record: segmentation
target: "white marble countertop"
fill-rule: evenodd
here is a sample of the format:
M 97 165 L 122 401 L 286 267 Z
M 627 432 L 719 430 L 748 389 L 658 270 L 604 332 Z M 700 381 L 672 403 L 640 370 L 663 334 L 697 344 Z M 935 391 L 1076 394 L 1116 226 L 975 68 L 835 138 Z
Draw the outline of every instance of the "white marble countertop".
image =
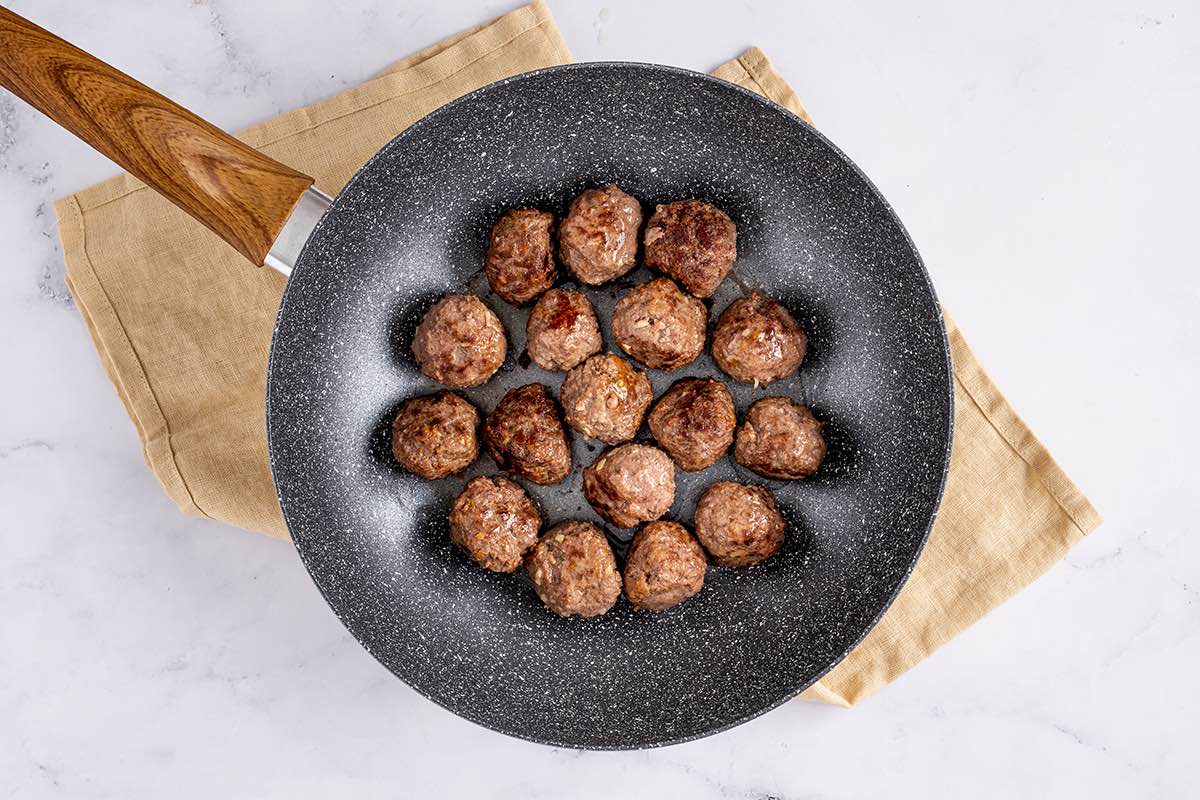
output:
M 115 173 L 115 167 L 7 95 L 0 100 L 0 460 L 0 795 L 104 797 L 486 796 L 531 798 L 677 796 L 701 798 L 1181 796 L 1192 793 L 1196 717 L 1200 709 L 1200 540 L 1196 528 L 1200 329 L 1200 205 L 1200 6 L 1186 0 L 986 4 L 975 9 L 933 0 L 871 4 L 596 0 L 551 3 L 576 58 L 658 61 L 706 70 L 751 44 L 760 45 L 795 86 L 821 127 L 872 176 L 913 233 L 945 302 L 1002 388 L 1108 520 L 1063 563 L 885 691 L 850 711 L 794 702 L 719 737 L 645 753 L 577 753 L 507 739 L 456 718 L 413 693 L 358 647 L 328 611 L 289 545 L 179 515 L 143 464 L 137 439 L 67 294 L 50 201 Z M 233 130 L 353 84 L 398 57 L 512 7 L 512 1 L 107 0 L 103 3 L 21 0 L 11 6 L 228 128 Z

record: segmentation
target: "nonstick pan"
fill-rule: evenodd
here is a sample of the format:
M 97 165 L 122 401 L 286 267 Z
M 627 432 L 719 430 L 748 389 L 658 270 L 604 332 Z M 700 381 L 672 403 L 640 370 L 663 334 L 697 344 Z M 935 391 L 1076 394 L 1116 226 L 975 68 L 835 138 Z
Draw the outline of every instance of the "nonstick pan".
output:
M 912 570 L 936 514 L 949 462 L 953 410 L 951 373 L 941 313 L 919 255 L 896 216 L 866 177 L 826 139 L 787 111 L 749 92 L 707 76 L 668 67 L 619 63 L 564 66 L 521 75 L 478 90 L 429 115 L 382 148 L 332 201 L 311 189 L 312 179 L 241 144 L 136 82 L 9 12 L 0 10 L 0 79 L 8 87 L 177 203 L 253 261 L 291 274 L 277 320 L 269 368 L 267 411 L 270 459 L 282 509 L 300 557 L 334 612 L 369 652 L 416 690 L 455 713 L 509 735 L 580 749 L 660 746 L 713 733 L 754 717 L 801 692 L 845 656 L 879 618 Z M 563 375 L 543 372 L 523 358 L 525 312 L 490 294 L 480 272 L 489 226 L 505 208 L 532 205 L 560 213 L 580 189 L 615 181 L 652 210 L 656 203 L 695 196 L 723 207 L 738 224 L 739 260 L 711 303 L 712 319 L 735 297 L 755 288 L 782 300 L 810 334 L 809 354 L 798 377 L 769 387 L 809 405 L 825 421 L 830 453 L 817 477 L 799 482 L 763 480 L 726 460 L 701 473 L 678 473 L 678 497 L 668 516 L 687 523 L 701 489 L 724 478 L 768 485 L 790 525 L 784 551 L 754 569 L 710 569 L 702 593 L 675 609 L 651 615 L 623 602 L 599 619 L 559 619 L 544 609 L 522 576 L 489 574 L 450 549 L 445 518 L 449 502 L 471 476 L 499 471 L 486 456 L 463 476 L 431 483 L 403 472 L 390 457 L 389 422 L 401 400 L 435 389 L 414 364 L 407 345 L 422 313 L 445 292 L 474 291 L 501 316 L 510 339 L 508 360 L 489 384 L 465 393 L 486 413 L 510 387 L 543 381 L 556 393 Z M 575 470 L 562 485 L 528 486 L 549 524 L 573 517 L 598 521 L 580 493 L 580 469 L 598 455 L 598 443 L 573 436 Z M 614 298 L 648 275 L 641 268 L 615 285 L 589 291 L 606 329 Z M 718 374 L 707 355 L 676 374 L 649 370 L 656 394 L 683 375 Z M 731 384 L 739 413 L 767 391 Z M 630 532 L 608 529 L 620 558 Z

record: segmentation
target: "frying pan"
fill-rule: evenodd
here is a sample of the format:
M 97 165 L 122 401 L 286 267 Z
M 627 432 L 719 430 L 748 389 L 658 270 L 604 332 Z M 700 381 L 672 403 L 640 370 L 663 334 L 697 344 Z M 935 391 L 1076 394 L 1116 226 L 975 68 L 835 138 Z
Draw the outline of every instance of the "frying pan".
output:
M 274 334 L 266 396 L 269 454 L 280 502 L 299 555 L 334 612 L 367 650 L 417 691 L 458 714 L 509 735 L 557 745 L 600 749 L 656 746 L 711 734 L 756 716 L 799 693 L 842 659 L 878 620 L 914 566 L 938 508 L 949 460 L 953 408 L 949 356 L 939 306 L 917 251 L 893 212 L 867 178 L 825 138 L 783 109 L 734 85 L 684 70 L 641 64 L 581 64 L 532 72 L 480 89 L 432 113 L 387 144 L 332 201 L 312 188 L 312 178 L 256 152 L 145 87 L 14 14 L 0 8 L 0 76 L 2 83 L 180 206 L 252 261 L 290 274 Z M 739 227 L 739 261 L 710 304 L 713 318 L 737 295 L 756 288 L 782 300 L 810 334 L 810 353 L 798 377 L 769 387 L 808 404 L 825 422 L 830 453 L 818 476 L 802 482 L 761 480 L 726 459 L 700 474 L 680 473 L 671 518 L 689 522 L 697 495 L 713 481 L 731 479 L 765 484 L 772 490 L 790 528 L 783 552 L 751 570 L 710 569 L 701 594 L 662 614 L 635 611 L 623 601 L 599 619 L 560 619 L 545 611 L 522 576 L 487 573 L 450 549 L 444 513 L 466 479 L 498 471 L 486 457 L 460 477 L 429 483 L 401 471 L 390 458 L 389 421 L 402 399 L 434 389 L 412 361 L 407 345 L 422 313 L 444 292 L 475 291 L 500 315 L 510 338 L 509 358 L 491 383 L 465 393 L 486 413 L 509 388 L 538 380 L 556 390 L 562 379 L 523 360 L 525 313 L 489 294 L 480 270 L 489 226 L 508 207 L 532 205 L 559 212 L 581 188 L 614 181 L 647 205 L 693 196 L 725 208 Z M 598 456 L 597 443 L 574 436 L 572 476 L 556 487 L 527 486 L 549 524 L 572 517 L 599 521 L 581 497 L 580 469 Z M 615 297 L 648 275 L 641 269 L 614 285 L 589 292 L 606 331 Z M 656 394 L 683 375 L 717 374 L 707 355 L 678 373 L 649 372 Z M 739 412 L 766 391 L 731 385 Z M 619 559 L 631 532 L 608 529 Z

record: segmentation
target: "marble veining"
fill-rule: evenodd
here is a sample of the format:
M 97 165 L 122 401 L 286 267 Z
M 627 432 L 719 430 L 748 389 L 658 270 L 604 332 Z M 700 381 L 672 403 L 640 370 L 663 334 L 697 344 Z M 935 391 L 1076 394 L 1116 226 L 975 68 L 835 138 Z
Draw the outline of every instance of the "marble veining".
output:
M 49 203 L 115 173 L 112 165 L 0 92 L 0 331 L 0 548 L 0 794 L 13 797 L 422 796 L 560 797 L 567 785 L 581 798 L 683 795 L 700 798 L 1188 796 L 1193 788 L 1200 541 L 1194 536 L 1195 428 L 1182 423 L 1200 401 L 1196 375 L 1180 366 L 1200 359 L 1194 312 L 1200 232 L 1193 220 L 1200 110 L 1186 99 L 1195 95 L 1197 7 L 1183 2 L 1088 5 L 1016 2 L 999 16 L 926 3 L 866 8 L 738 2 L 699 12 L 692 2 L 620 3 L 551 2 L 568 44 L 580 60 L 642 59 L 707 70 L 748 43 L 762 45 L 825 130 L 870 174 L 913 232 L 944 300 L 1007 395 L 1106 516 L 1105 525 L 1038 581 L 893 685 L 852 711 L 794 702 L 714 739 L 637 753 L 589 753 L 548 748 L 503 737 L 450 715 L 405 687 L 358 647 L 317 596 L 290 546 L 178 514 L 145 468 L 134 432 L 67 297 Z M 363 80 L 397 58 L 511 6 L 462 0 L 404 6 L 368 0 L 334 4 L 312 0 L 219 5 L 227 30 L 259 82 L 230 67 L 206 13 L 188 0 L 86 4 L 18 0 L 7 5 L 92 49 L 232 130 Z M 233 75 L 225 87 L 205 88 L 224 69 Z

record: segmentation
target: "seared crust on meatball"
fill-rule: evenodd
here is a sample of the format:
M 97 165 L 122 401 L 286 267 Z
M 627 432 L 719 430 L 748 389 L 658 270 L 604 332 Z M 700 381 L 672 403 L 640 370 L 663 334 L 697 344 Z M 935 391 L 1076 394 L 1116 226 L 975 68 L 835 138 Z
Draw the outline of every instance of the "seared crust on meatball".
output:
M 740 298 L 729 305 L 719 318 L 714 331 L 711 354 L 719 367 L 736 380 L 760 386 L 795 374 L 806 353 L 807 339 L 805 332 L 783 305 L 754 291 L 749 297 Z
M 506 211 L 492 228 L 483 270 L 493 291 L 507 302 L 516 305 L 525 304 L 552 286 L 557 276 L 551 237 L 554 216 L 550 213 L 530 208 L 521 208 Z
M 625 597 L 636 607 L 651 611 L 661 611 L 676 605 L 698 593 L 703 585 L 707 563 L 704 551 L 684 526 L 672 521 L 655 521 L 644 526 L 635 536 L 626 556 L 623 577 Z
M 589 300 L 580 292 L 552 288 L 544 294 L 534 306 L 528 319 L 526 349 L 531 359 L 544 369 L 552 371 L 564 371 L 572 369 L 584 360 L 602 349 L 603 343 L 596 315 Z
M 627 528 L 661 517 L 673 505 L 675 490 L 674 467 L 670 458 L 661 449 L 645 444 L 624 444 L 606 452 L 583 472 L 583 489 L 585 497 L 599 515 L 617 527 Z
M 715 563 L 722 566 L 740 567 L 753 565 L 775 554 L 780 548 L 784 539 L 785 523 L 776 507 L 771 493 L 763 487 L 725 481 L 714 484 L 701 497 L 697 504 L 693 521 L 696 535 Z
M 736 226 L 725 213 L 711 204 L 695 200 L 685 200 L 657 206 L 647 225 L 644 238 L 646 265 L 676 279 L 692 294 L 698 297 L 710 297 L 727 274 L 736 259 Z
M 559 227 L 559 248 L 562 261 L 583 284 L 598 285 L 626 274 L 635 264 L 638 245 L 638 233 L 642 220 L 642 210 L 638 201 L 613 184 L 599 188 L 587 189 L 572 201 L 567 216 Z
M 680 291 L 673 281 L 665 278 L 658 278 L 634 287 L 615 304 L 611 325 L 614 338 L 623 350 L 649 367 L 667 370 L 675 369 L 693 361 L 703 350 L 708 316 L 706 307 L 701 301 Z
M 571 470 L 571 453 L 557 407 L 547 388 L 543 384 L 533 383 L 508 391 L 485 422 L 484 431 L 488 452 L 501 468 L 539 484 L 551 484 L 561 482 Z
M 409 399 L 399 409 L 392 425 L 392 449 L 394 457 L 404 468 L 421 477 L 432 480 L 442 478 L 465 470 L 479 455 L 479 444 L 476 432 L 479 424 L 479 414 L 472 404 L 455 393 L 443 390 L 433 394 Z
M 801 479 L 816 473 L 826 454 L 826 444 L 822 433 L 823 425 L 808 408 L 785 397 L 776 396 L 759 399 L 748 409 L 743 423 L 737 434 L 734 459 L 740 464 L 766 477 L 786 479 Z
M 417 328 L 411 347 L 417 362 L 425 375 L 445 385 L 456 388 L 475 386 L 485 383 L 502 366 L 507 350 L 504 329 L 496 315 L 478 298 L 472 295 L 447 295 L 426 312 Z
M 599 354 L 591 357 L 568 373 L 561 387 L 560 396 L 566 422 L 573 428 L 588 437 L 597 439 L 608 444 L 614 444 L 634 438 L 653 396 L 651 384 L 645 374 L 631 366 L 626 360 L 612 354 Z
M 705 378 L 685 378 L 672 385 L 656 403 L 648 418 L 650 431 L 656 441 L 672 458 L 679 467 L 687 471 L 697 471 L 707 468 L 723 456 L 733 442 L 736 423 L 736 412 L 730 392 L 721 381 Z
M 520 566 L 525 555 L 536 543 L 541 521 L 540 514 L 524 490 L 514 482 L 501 477 L 476 477 L 469 482 L 453 503 L 449 515 L 450 536 L 453 543 L 462 549 L 481 566 L 496 572 L 512 572 Z
M 551 528 L 535 547 L 526 562 L 526 567 L 538 595 L 545 605 L 560 616 L 578 615 L 585 617 L 597 616 L 609 610 L 620 595 L 621 580 L 611 548 L 603 533 L 593 524 L 581 521 L 565 521 Z

